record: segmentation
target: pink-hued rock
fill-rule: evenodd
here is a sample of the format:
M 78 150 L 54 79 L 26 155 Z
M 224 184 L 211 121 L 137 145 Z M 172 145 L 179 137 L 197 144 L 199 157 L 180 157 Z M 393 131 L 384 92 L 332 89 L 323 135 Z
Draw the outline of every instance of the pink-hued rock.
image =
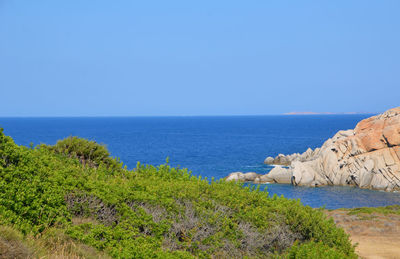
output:
M 286 180 L 288 174 L 292 175 L 291 183 L 297 185 L 317 186 L 322 185 L 352 185 L 367 188 L 391 191 L 400 191 L 400 107 L 397 107 L 375 116 L 365 119 L 358 123 L 354 130 L 339 131 L 331 138 L 326 141 L 321 147 L 314 150 L 309 149 L 302 154 L 280 155 L 275 158 L 269 158 L 264 161 L 268 164 L 273 164 L 288 165 L 289 168 L 280 168 L 279 171 Z M 272 177 L 267 174 L 271 179 L 279 176 L 276 169 Z

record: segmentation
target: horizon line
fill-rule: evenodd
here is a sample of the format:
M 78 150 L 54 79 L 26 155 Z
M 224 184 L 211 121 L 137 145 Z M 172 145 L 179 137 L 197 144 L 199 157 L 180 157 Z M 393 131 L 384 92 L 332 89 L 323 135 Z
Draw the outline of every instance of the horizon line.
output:
M 334 115 L 368 115 L 379 114 L 379 112 L 342 112 L 338 113 L 332 112 L 286 112 L 288 113 L 270 114 L 247 114 L 239 115 L 241 114 L 221 115 L 162 115 L 64 115 L 41 115 L 35 116 L 37 115 L 29 116 L 4 116 L 0 115 L 0 118 L 127 118 L 148 117 L 242 117 L 249 116 L 247 117 L 254 116 L 306 116 L 321 115 L 325 116 Z

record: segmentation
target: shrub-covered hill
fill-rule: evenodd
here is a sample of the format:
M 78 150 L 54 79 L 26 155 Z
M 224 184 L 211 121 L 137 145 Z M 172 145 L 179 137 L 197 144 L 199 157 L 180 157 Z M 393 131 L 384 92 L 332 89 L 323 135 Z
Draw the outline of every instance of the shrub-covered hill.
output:
M 6 136 L 0 130 L 0 257 L 51 257 L 58 253 L 70 257 L 161 258 L 265 258 L 272 257 L 295 258 L 355 258 L 354 249 L 349 241 L 348 236 L 320 211 L 304 206 L 298 201 L 277 197 L 269 197 L 267 193 L 245 187 L 236 183 L 203 179 L 191 175 L 186 169 L 172 168 L 166 164 L 157 167 L 138 164 L 135 170 L 127 170 L 118 160 L 111 158 L 106 148 L 94 142 L 72 137 L 60 141 L 54 146 L 42 145 L 32 148 L 16 145 L 10 137 Z

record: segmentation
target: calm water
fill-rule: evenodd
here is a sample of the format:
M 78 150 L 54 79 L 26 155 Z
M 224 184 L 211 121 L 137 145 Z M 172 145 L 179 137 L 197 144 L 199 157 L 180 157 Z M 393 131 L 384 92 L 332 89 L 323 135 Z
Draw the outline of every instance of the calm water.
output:
M 73 135 L 95 140 L 106 144 L 113 155 L 118 157 L 131 168 L 135 167 L 137 161 L 150 164 L 159 164 L 164 163 L 166 158 L 170 157 L 170 164 L 189 168 L 195 174 L 210 178 L 221 178 L 234 171 L 266 173 L 272 168 L 262 163 L 266 156 L 274 156 L 280 153 L 304 152 L 309 147 L 314 148 L 319 146 L 328 138 L 333 136 L 338 130 L 354 128 L 357 122 L 370 115 L 330 115 L 328 116 L 246 116 L 224 117 L 154 117 L 88 118 L 0 118 L 0 126 L 4 128 L 5 133 L 13 137 L 16 143 L 25 145 L 42 143 L 53 144 L 59 139 Z M 303 203 L 315 207 L 325 206 L 329 208 L 370 206 L 378 206 L 394 204 L 400 204 L 400 193 L 388 193 L 344 187 L 324 187 L 318 188 L 296 187 L 290 185 L 270 184 L 261 186 L 267 188 L 269 193 L 281 195 L 290 198 L 300 198 Z

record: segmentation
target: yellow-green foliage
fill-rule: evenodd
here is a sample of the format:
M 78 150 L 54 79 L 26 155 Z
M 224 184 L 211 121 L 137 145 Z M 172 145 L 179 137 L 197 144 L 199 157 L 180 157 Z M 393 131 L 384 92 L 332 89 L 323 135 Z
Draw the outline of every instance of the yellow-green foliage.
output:
M 329 259 L 339 259 L 348 258 L 349 256 L 334 247 L 330 247 L 326 245 L 321 242 L 315 243 L 317 242 L 308 242 L 310 243 L 297 244 L 293 245 L 289 250 L 288 254 L 283 258 L 294 259 L 318 259 L 322 258 Z
M 0 258 L 26 259 L 27 258 L 91 258 L 95 259 L 102 258 L 106 259 L 110 257 L 94 248 L 81 243 L 66 235 L 62 229 L 50 228 L 43 232 L 35 236 L 30 234 L 24 235 L 15 229 L 8 226 L 0 226 Z
M 286 199 L 282 197 L 269 197 L 268 193 L 246 187 L 236 183 L 203 179 L 192 175 L 185 169 L 179 169 L 164 165 L 157 167 L 138 164 L 135 170 L 130 171 L 122 168 L 122 163 L 110 157 L 104 146 L 98 147 L 96 143 L 74 138 L 59 142 L 54 146 L 43 145 L 33 148 L 16 145 L 11 138 L 4 135 L 1 130 L 0 135 L 0 224 L 11 226 L 26 235 L 41 236 L 51 229 L 80 244 L 84 244 L 116 258 L 190 258 L 194 257 L 209 258 L 213 256 L 221 258 L 240 257 L 265 257 L 281 255 L 286 256 L 305 253 L 302 244 L 307 244 L 310 248 L 322 246 L 331 247 L 330 253 L 351 258 L 355 256 L 353 247 L 344 231 L 336 227 L 333 221 L 325 216 L 322 211 L 303 206 L 299 201 Z
M 106 165 L 110 169 L 116 169 L 120 167 L 119 161 L 110 157 L 110 154 L 105 146 L 106 145 L 100 145 L 95 142 L 80 138 L 73 136 L 75 137 L 69 137 L 59 141 L 53 146 L 42 145 L 41 148 L 46 148 L 54 152 L 54 153 L 66 155 L 72 158 L 77 158 L 82 164 L 87 165 L 93 167 L 97 167 L 101 164 Z

